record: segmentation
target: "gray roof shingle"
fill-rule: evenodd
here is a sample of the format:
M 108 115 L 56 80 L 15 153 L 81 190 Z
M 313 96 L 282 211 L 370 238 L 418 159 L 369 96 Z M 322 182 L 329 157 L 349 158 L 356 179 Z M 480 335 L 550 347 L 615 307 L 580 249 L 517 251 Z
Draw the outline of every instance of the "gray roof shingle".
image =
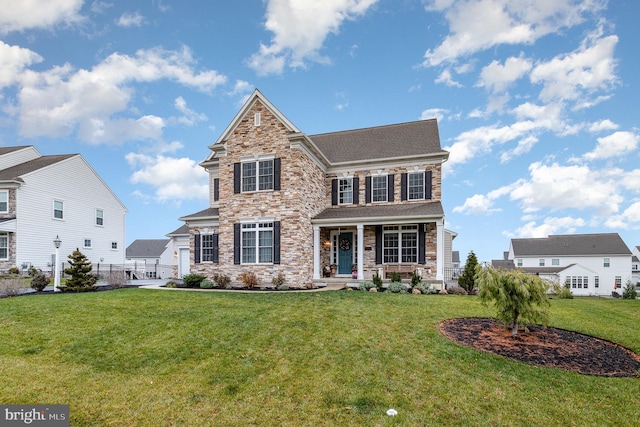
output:
M 161 256 L 170 240 L 168 239 L 137 239 L 130 244 L 126 249 L 126 258 L 157 258 Z
M 351 219 L 372 219 L 392 217 L 427 217 L 440 216 L 444 214 L 442 206 L 438 200 L 433 202 L 421 203 L 398 204 L 371 206 L 358 206 L 352 207 L 348 206 L 335 208 L 327 208 L 312 219 L 314 220 L 335 220 L 342 219 L 346 220 Z
M 190 220 L 206 218 L 217 217 L 219 216 L 219 209 L 217 208 L 208 208 L 201 211 L 178 218 L 183 221 Z
M 180 236 L 189 235 L 189 227 L 185 224 L 184 224 L 177 229 L 165 235 L 171 237 L 176 236 Z
M 546 238 L 536 238 L 512 239 L 511 242 L 515 256 L 570 256 L 574 255 L 578 256 L 615 255 L 631 255 L 631 252 L 621 238 L 617 233 L 603 233 L 600 234 L 551 235 Z
M 22 176 L 26 174 L 72 157 L 77 156 L 77 154 L 68 154 L 64 155 L 56 155 L 44 156 L 4 169 L 0 171 L 0 181 L 18 180 Z
M 409 158 L 415 156 L 422 156 L 430 154 L 439 154 L 446 155 L 448 152 L 441 150 L 438 127 L 436 119 L 430 119 L 411 122 L 359 129 L 313 135 L 308 136 L 331 163 L 335 163 L 393 158 Z

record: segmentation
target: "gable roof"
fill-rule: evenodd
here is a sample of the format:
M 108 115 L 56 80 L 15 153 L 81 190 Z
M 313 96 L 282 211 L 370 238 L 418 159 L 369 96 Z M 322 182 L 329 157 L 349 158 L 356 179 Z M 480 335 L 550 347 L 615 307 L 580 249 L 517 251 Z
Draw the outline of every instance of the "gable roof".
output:
M 201 211 L 188 215 L 179 218 L 179 220 L 183 221 L 203 219 L 219 219 L 219 208 L 208 208 Z
M 68 154 L 64 155 L 54 155 L 44 156 L 4 169 L 0 171 L 0 181 L 20 181 L 22 176 L 37 170 L 59 162 L 78 155 L 79 154 Z
M 189 235 L 189 229 L 188 225 L 184 224 L 177 229 L 165 235 L 168 237 L 187 236 Z
M 166 246 L 170 240 L 168 239 L 137 239 L 130 244 L 126 249 L 126 258 L 159 258 L 165 250 Z
M 313 135 L 308 137 L 332 164 L 368 160 L 402 158 L 403 159 L 430 154 L 437 154 L 445 156 L 449 153 L 441 149 L 438 128 L 436 119 L 410 122 Z
M 585 256 L 608 255 L 631 255 L 631 252 L 618 234 L 619 233 L 603 233 L 601 234 L 552 235 L 545 238 L 536 238 L 514 239 L 511 240 L 512 249 L 515 257 L 522 256 Z
M 8 147 L 0 147 L 0 156 L 2 155 L 16 151 L 18 151 L 29 147 L 31 146 L 12 146 Z

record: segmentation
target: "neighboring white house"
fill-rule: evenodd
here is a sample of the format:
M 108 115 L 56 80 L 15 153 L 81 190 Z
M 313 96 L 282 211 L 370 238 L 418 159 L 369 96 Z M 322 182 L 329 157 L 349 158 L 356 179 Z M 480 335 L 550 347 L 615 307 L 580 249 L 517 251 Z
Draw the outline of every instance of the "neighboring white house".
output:
M 170 245 L 171 239 L 137 239 L 130 244 L 126 249 L 127 269 L 130 273 L 131 279 L 158 279 L 171 277 L 174 263 L 172 245 Z
M 543 238 L 512 239 L 509 252 L 509 260 L 513 260 L 514 266 L 530 273 L 538 275 L 542 278 L 555 283 L 569 284 L 571 290 L 574 295 L 610 295 L 615 290 L 620 293 L 626 282 L 631 279 L 632 269 L 632 253 L 617 233 L 598 234 L 554 235 Z
M 188 225 L 185 224 L 172 232 L 165 235 L 171 239 L 169 246 L 171 248 L 173 259 L 173 268 L 172 277 L 181 278 L 190 273 L 190 250 L 189 229 Z
M 59 252 L 60 262 L 67 261 L 67 256 L 77 248 L 94 264 L 124 264 L 125 218 L 128 210 L 80 154 L 42 156 L 32 145 L 12 147 L 0 147 L 0 270 L 5 271 L 14 266 L 24 270 L 31 266 L 51 272 L 55 251 L 54 240 L 58 237 L 61 242 Z
M 632 283 L 637 285 L 635 286 L 640 286 L 640 246 L 635 246 L 632 253 Z

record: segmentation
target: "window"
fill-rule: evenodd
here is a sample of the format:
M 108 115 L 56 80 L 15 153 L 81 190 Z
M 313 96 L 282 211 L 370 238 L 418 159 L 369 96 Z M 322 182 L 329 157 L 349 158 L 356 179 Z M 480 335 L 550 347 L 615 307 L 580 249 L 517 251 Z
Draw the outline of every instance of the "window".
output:
M 621 289 L 622 285 L 622 281 L 621 276 L 615 276 L 615 283 L 616 289 Z
M 87 248 L 91 248 L 92 244 L 92 243 L 91 239 L 84 239 L 84 247 Z
M 347 178 L 345 179 L 339 179 L 339 189 L 338 187 L 339 204 L 353 204 L 353 182 L 352 178 Z
M 539 266 L 544 267 L 545 265 L 545 259 L 539 259 Z
M 599 288 L 599 276 L 594 276 L 594 286 L 595 288 Z
M 99 226 L 103 226 L 104 224 L 104 213 L 102 209 L 96 209 L 96 213 L 95 224 Z
M 0 191 L 0 212 L 4 213 L 8 212 L 8 191 Z
M 418 257 L 418 225 L 406 225 L 404 226 L 385 226 L 383 229 L 383 263 L 417 263 Z
M 584 276 L 583 279 L 583 285 L 584 289 L 587 289 L 588 287 L 588 276 Z
M 522 267 L 523 265 L 523 260 L 521 259 L 517 259 L 517 265 L 518 267 Z
M 408 200 L 414 200 L 423 199 L 425 198 L 424 193 L 425 186 L 424 179 L 424 171 L 419 173 L 408 173 Z
M 63 202 L 61 201 L 56 200 L 54 201 L 53 212 L 53 218 L 58 219 L 63 219 Z
M 213 234 L 203 234 L 201 237 L 201 262 L 213 262 L 214 243 Z
M 273 222 L 266 222 L 264 223 L 257 223 L 242 224 L 241 249 L 241 258 L 243 264 L 261 263 L 273 263 Z
M 4 260 L 8 259 L 8 234 L 6 233 L 1 233 L 0 236 L 0 259 Z
M 387 187 L 388 179 L 386 175 L 381 176 L 372 176 L 372 202 L 386 202 L 388 193 Z
M 566 276 L 565 280 L 565 284 L 567 285 L 571 284 L 571 288 L 576 289 L 588 289 L 588 276 Z M 598 278 L 599 277 L 595 276 L 596 289 L 598 287 L 597 282 L 598 284 Z
M 118 243 L 116 242 L 112 242 L 111 245 L 111 249 L 113 250 L 117 250 L 118 248 Z
M 558 266 L 560 265 L 559 260 L 560 259 L 552 259 L 552 266 Z
M 610 267 L 610 258 L 604 258 L 603 262 L 603 266 L 606 267 Z
M 241 164 L 242 176 L 241 180 L 242 184 L 242 192 L 273 190 L 274 188 L 274 159 L 251 162 L 244 162 Z

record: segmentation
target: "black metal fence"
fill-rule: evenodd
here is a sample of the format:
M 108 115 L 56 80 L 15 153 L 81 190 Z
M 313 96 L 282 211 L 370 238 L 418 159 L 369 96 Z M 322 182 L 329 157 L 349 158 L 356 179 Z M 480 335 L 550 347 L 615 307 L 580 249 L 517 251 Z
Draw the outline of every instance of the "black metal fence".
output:
M 128 264 L 115 264 L 97 263 L 92 265 L 92 269 L 91 274 L 95 275 L 100 279 L 113 275 L 121 276 L 127 280 L 164 279 L 172 277 L 173 273 L 173 266 L 169 265 L 136 263 Z M 26 268 L 21 271 L 22 275 L 27 275 L 30 269 L 34 268 L 47 274 L 54 275 L 54 268 L 50 265 L 39 268 L 35 266 Z M 70 277 L 64 271 L 71 266 L 67 261 L 60 264 L 60 278 Z

